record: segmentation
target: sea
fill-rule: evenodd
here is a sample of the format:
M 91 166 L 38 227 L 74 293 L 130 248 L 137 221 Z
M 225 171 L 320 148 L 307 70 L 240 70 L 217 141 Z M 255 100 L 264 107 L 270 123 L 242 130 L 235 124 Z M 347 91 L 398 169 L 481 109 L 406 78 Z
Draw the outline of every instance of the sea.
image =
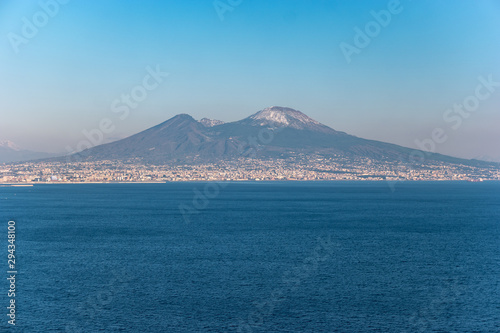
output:
M 0 288 L 0 332 L 405 332 L 500 332 L 500 182 L 435 182 L 335 181 L 331 182 L 264 182 L 121 184 L 39 184 L 29 187 L 0 187 L 1 281 Z M 15 297 L 9 298 L 8 238 L 9 221 L 15 225 Z M 9 324 L 8 307 L 12 298 L 15 302 L 15 325 Z

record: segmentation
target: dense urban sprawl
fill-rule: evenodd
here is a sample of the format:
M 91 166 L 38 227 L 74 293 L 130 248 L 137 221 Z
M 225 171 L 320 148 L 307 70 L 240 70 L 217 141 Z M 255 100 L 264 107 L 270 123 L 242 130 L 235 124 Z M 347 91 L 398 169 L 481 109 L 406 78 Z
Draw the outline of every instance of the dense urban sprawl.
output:
M 64 163 L 60 162 L 47 162 L 7 164 L 0 165 L 0 183 L 25 183 L 48 182 L 71 183 L 94 182 L 161 182 L 184 181 L 244 181 L 305 180 L 489 180 L 500 180 L 500 169 L 486 168 L 450 164 L 439 162 L 428 162 L 424 164 L 397 162 L 375 162 L 369 159 L 326 158 L 318 156 L 313 158 L 297 157 L 286 159 L 273 159 L 267 160 L 243 158 L 212 163 L 159 165 L 144 164 L 139 161 L 109 161 Z

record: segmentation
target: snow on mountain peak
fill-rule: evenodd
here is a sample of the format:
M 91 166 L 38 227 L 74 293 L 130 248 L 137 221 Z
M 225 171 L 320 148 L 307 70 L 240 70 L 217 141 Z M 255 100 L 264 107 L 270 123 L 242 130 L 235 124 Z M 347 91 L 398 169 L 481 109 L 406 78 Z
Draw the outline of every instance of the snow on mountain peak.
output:
M 18 151 L 22 149 L 10 140 L 5 140 L 1 141 L 0 139 L 0 147 L 9 148 L 13 150 L 14 150 Z
M 214 119 L 204 118 L 199 121 L 203 126 L 208 127 L 213 127 L 219 125 L 224 124 L 224 121 Z
M 310 125 L 320 125 L 320 123 L 311 118 L 299 111 L 285 107 L 273 106 L 257 112 L 249 118 L 261 123 L 258 125 L 269 125 L 270 123 L 295 128 L 301 129 L 305 126 Z

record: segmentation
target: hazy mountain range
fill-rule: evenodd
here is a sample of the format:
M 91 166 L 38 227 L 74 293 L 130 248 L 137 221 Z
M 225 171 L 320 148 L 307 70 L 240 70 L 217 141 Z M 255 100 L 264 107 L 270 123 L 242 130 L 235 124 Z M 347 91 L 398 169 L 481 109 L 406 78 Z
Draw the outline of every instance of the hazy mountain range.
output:
M 57 154 L 46 153 L 42 152 L 38 152 L 27 150 L 21 148 L 11 141 L 7 140 L 3 140 L 5 141 L 0 141 L 0 163 L 18 162 L 21 161 L 33 160 L 51 157 L 53 156 L 57 156 Z
M 304 156 L 321 155 L 327 157 L 368 158 L 378 162 L 406 161 L 415 150 L 393 144 L 364 139 L 335 130 L 311 118 L 299 111 L 285 107 L 273 106 L 260 111 L 242 120 L 226 123 L 222 121 L 204 118 L 199 121 L 186 114 L 179 114 L 162 123 L 126 138 L 94 147 L 70 156 L 57 157 L 53 154 L 23 150 L 10 141 L 0 141 L 0 163 L 14 162 L 39 159 L 51 161 L 76 161 L 123 160 L 138 159 L 146 163 L 201 163 L 240 157 L 267 158 L 284 158 L 294 156 Z M 485 166 L 498 165 L 490 162 L 462 159 L 439 154 L 425 153 L 426 160 L 468 165 Z

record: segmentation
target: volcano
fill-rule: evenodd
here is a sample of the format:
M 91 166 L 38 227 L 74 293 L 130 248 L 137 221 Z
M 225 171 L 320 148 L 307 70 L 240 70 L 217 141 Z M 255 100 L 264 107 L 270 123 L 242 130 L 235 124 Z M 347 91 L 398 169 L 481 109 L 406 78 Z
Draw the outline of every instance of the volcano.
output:
M 211 162 L 248 156 L 248 149 L 253 151 L 251 157 L 264 159 L 273 158 L 286 158 L 292 156 L 304 156 L 321 155 L 326 157 L 349 158 L 367 158 L 377 162 L 390 162 L 405 160 L 415 150 L 393 144 L 360 138 L 334 129 L 315 120 L 300 111 L 287 107 L 273 106 L 259 111 L 248 117 L 238 121 L 225 123 L 221 121 L 204 118 L 199 121 L 187 114 L 180 114 L 160 124 L 121 140 L 91 148 L 70 156 L 69 159 L 94 161 L 101 160 L 139 160 L 143 162 L 157 164 L 202 162 Z M 488 163 L 476 160 L 467 160 L 434 153 L 425 153 L 428 160 L 467 165 L 483 165 Z

